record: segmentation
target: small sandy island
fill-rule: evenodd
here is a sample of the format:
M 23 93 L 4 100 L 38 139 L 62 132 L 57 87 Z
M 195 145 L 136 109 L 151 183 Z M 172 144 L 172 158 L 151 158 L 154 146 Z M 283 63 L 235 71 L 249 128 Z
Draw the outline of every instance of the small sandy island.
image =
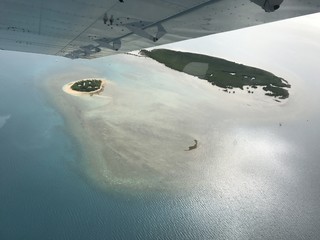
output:
M 74 96 L 88 96 L 88 95 L 92 96 L 95 94 L 99 94 L 103 91 L 106 84 L 106 80 L 102 79 L 92 78 L 86 78 L 88 79 L 83 79 L 76 81 L 71 82 L 66 84 L 62 87 L 62 90 L 67 93 Z M 74 90 L 71 88 L 75 83 L 83 81 L 91 81 L 93 80 L 97 80 L 101 81 L 100 87 L 98 89 L 91 91 L 80 91 Z

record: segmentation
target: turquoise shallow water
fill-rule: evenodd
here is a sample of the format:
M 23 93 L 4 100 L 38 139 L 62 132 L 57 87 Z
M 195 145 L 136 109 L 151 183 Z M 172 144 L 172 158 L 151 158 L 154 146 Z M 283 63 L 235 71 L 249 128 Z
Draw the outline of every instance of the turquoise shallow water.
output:
M 9 64 L 2 66 L 0 78 L 1 88 L 0 116 L 11 115 L 0 130 L 0 240 L 27 239 L 260 239 L 316 239 L 320 234 L 319 174 L 320 166 L 318 117 L 308 120 L 308 126 L 306 120 L 290 123 L 281 128 L 272 126 L 253 126 L 249 124 L 236 125 L 230 135 L 237 139 L 224 142 L 232 147 L 235 154 L 223 158 L 225 163 L 208 164 L 208 169 L 203 169 L 204 176 L 212 176 L 216 181 L 202 187 L 185 192 L 168 193 L 164 192 L 137 192 L 133 194 L 101 190 L 87 181 L 77 163 L 79 149 L 65 129 L 63 118 L 45 101 L 45 97 L 39 91 L 34 81 L 37 75 L 44 71 L 43 66 L 49 67 L 55 62 L 46 56 L 35 62 L 16 60 L 15 65 Z M 269 156 L 260 160 L 249 156 L 264 156 Z M 255 144 L 255 148 L 251 149 L 251 144 Z M 26 71 L 16 71 L 22 68 Z

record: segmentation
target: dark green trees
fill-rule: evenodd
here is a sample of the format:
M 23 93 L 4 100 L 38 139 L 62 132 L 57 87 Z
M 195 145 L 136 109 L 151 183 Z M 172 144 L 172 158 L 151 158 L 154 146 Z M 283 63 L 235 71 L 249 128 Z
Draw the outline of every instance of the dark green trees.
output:
M 89 79 L 91 80 L 81 80 L 74 83 L 71 87 L 72 90 L 83 92 L 92 92 L 97 90 L 100 89 L 102 82 L 101 80 Z

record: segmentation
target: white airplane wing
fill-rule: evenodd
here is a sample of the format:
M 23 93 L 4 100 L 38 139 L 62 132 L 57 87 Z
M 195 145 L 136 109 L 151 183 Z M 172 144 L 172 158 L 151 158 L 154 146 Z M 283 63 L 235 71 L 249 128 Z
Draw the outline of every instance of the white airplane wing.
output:
M 114 54 L 118 52 L 126 52 L 203 36 L 299 16 L 319 12 L 320 8 L 320 0 L 217 0 L 90 0 L 26 0 L 0 0 L 0 49 L 64 56 L 70 58 L 95 58 Z

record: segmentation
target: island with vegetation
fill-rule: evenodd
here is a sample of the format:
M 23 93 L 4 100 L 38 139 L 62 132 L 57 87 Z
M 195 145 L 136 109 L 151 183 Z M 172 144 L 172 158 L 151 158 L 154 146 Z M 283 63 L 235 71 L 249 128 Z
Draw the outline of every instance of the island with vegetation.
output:
M 72 90 L 82 92 L 86 92 L 90 93 L 91 92 L 95 92 L 99 91 L 102 87 L 102 80 L 92 79 L 86 79 L 78 81 L 77 81 L 72 84 L 71 87 Z
M 159 62 L 172 69 L 192 75 L 208 81 L 213 85 L 224 89 L 225 92 L 235 92 L 230 89 L 237 88 L 244 90 L 245 88 L 249 93 L 253 93 L 256 88 L 261 87 L 266 93 L 264 94 L 275 98 L 275 101 L 279 101 L 279 99 L 285 99 L 289 97 L 288 88 L 292 87 L 287 81 L 267 71 L 218 58 L 205 55 L 186 52 L 175 51 L 166 49 L 155 49 L 151 51 L 141 50 L 140 54 L 144 56 L 149 57 Z

